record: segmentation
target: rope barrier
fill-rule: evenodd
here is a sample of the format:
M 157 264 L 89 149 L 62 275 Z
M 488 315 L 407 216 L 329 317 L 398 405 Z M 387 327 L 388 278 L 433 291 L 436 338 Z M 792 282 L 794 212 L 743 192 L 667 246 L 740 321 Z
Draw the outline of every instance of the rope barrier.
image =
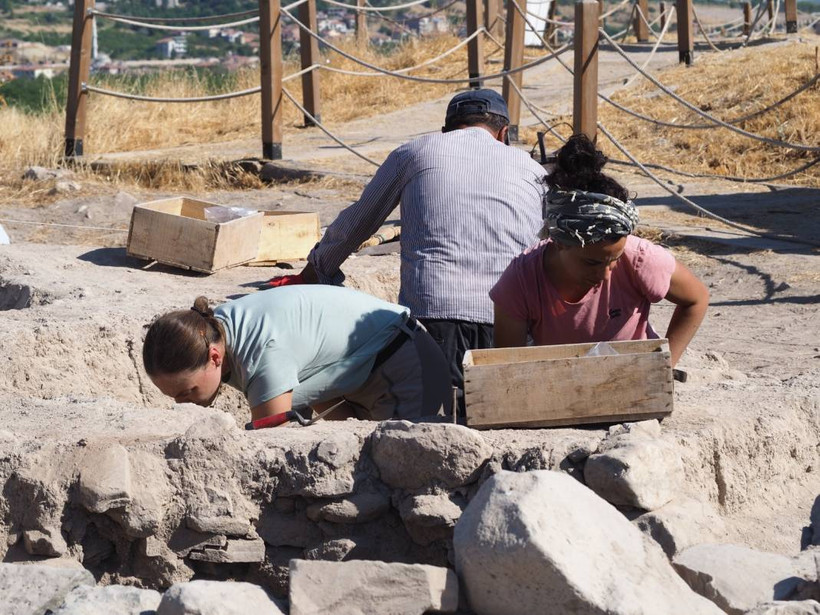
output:
M 780 0 L 776 0 L 773 8 L 772 17 L 770 21 L 769 34 L 770 36 L 774 35 L 776 27 L 778 14 L 779 14 Z
M 105 16 L 111 21 L 128 25 L 150 29 L 179 32 L 184 32 L 207 31 L 213 29 L 218 29 L 231 28 L 251 23 L 258 22 L 260 18 L 259 16 L 251 17 L 247 19 L 229 23 L 198 26 L 175 26 L 139 21 L 128 18 Z M 95 16 L 102 16 L 95 12 Z
M 383 12 L 412 7 L 426 3 L 429 0 L 416 0 L 402 4 L 383 7 L 363 6 L 352 5 L 334 0 L 323 0 L 331 5 L 347 8 L 359 12 Z
M 635 3 L 635 9 L 636 13 L 640 20 L 646 25 L 648 29 L 652 34 L 653 36 L 658 37 L 658 33 L 654 30 L 644 14 L 638 3 Z
M 4 223 L 51 227 L 59 227 L 80 229 L 87 230 L 99 230 L 117 232 L 123 232 L 127 233 L 128 229 L 105 227 L 89 226 L 75 225 L 56 223 L 48 223 L 1 218 L 0 222 Z
M 288 99 L 308 118 L 329 137 L 337 143 L 363 160 L 377 167 L 381 166 L 379 163 L 360 153 L 337 137 L 327 129 L 289 93 L 287 89 L 283 88 L 283 92 Z
M 670 9 L 669 19 L 667 19 L 663 28 L 659 35 L 656 35 L 657 40 L 645 62 L 643 64 L 641 68 L 645 70 L 653 58 L 657 50 L 661 44 L 671 24 L 671 14 L 677 10 L 673 5 Z M 626 88 L 629 85 L 638 77 L 637 71 L 634 75 L 625 81 L 622 87 Z M 639 8 L 637 13 L 642 14 Z
M 801 31 L 811 29 L 814 25 L 820 22 L 820 16 L 816 18 L 806 26 L 805 26 L 799 30 Z
M 391 72 L 403 74 L 423 67 L 434 63 L 453 53 L 467 44 L 475 37 L 486 31 L 483 27 L 481 27 L 468 37 L 453 47 L 439 55 L 414 66 L 395 70 Z M 333 72 L 355 76 L 383 76 L 382 72 L 373 72 L 353 71 L 322 65 L 318 65 L 324 69 Z
M 562 143 L 566 143 L 567 139 L 563 137 L 550 125 L 539 116 L 533 108 L 533 107 L 512 79 L 506 78 L 507 83 L 512 87 L 536 119 L 552 134 Z
M 162 18 L 160 17 L 139 17 L 139 19 L 145 22 L 167 22 L 171 23 L 187 21 L 208 21 L 253 15 L 258 14 L 258 9 L 251 10 L 212 16 L 190 17 Z M 127 19 L 135 17 L 126 15 L 116 14 L 100 11 L 96 9 L 90 9 L 90 13 L 98 17 L 109 18 Z
M 646 163 L 642 163 L 648 168 L 652 168 L 687 177 L 696 178 L 703 178 L 723 180 L 735 183 L 759 183 L 764 184 L 787 178 L 805 171 L 814 166 L 820 163 L 820 156 L 805 164 L 786 172 L 773 176 L 762 178 L 749 178 L 737 176 L 731 176 L 716 174 L 690 172 L 677 169 L 658 164 Z M 635 166 L 633 163 L 615 159 L 610 159 L 609 162 L 622 165 Z
M 759 2 L 757 6 L 758 8 L 756 16 L 754 20 L 749 29 L 749 32 L 741 46 L 742 47 L 746 47 L 752 36 L 753 35 L 758 22 L 762 16 L 765 7 L 763 2 Z M 745 17 L 744 22 L 745 24 Z
M 610 16 L 621 9 L 625 5 L 632 0 L 624 0 L 613 8 L 603 14 L 599 16 L 599 20 L 603 20 Z
M 493 74 L 460 79 L 440 79 L 407 75 L 388 70 L 364 61 L 346 52 L 323 38 L 314 32 L 285 9 L 281 8 L 282 12 L 292 20 L 301 29 L 317 40 L 344 57 L 360 65 L 385 75 L 412 81 L 428 83 L 446 83 L 450 84 L 463 83 L 469 83 L 475 81 L 485 81 L 503 77 L 507 75 L 525 71 L 549 60 L 571 48 L 567 45 L 555 52 L 514 69 Z M 342 69 L 331 68 L 323 65 L 323 69 L 344 74 Z
M 638 67 L 635 63 L 609 36 L 604 30 L 599 29 L 599 33 L 605 37 L 613 46 L 616 52 L 620 55 L 634 68 L 640 72 L 643 76 L 668 95 L 681 104 L 704 118 L 732 131 L 752 139 L 775 146 L 788 148 L 803 151 L 808 151 L 813 152 L 820 151 L 820 147 L 809 146 L 772 139 L 751 133 L 736 127 L 705 112 L 696 106 L 683 99 L 677 95 L 650 74 Z
M 695 10 L 693 5 L 692 9 L 692 13 L 695 21 L 701 33 L 709 46 L 715 51 L 719 53 L 723 53 L 720 49 L 716 47 L 708 35 L 699 18 L 698 14 Z
M 759 237 L 813 246 L 820 246 L 820 243 L 803 241 L 796 238 L 761 232 L 718 215 L 686 198 L 668 186 L 639 161 L 599 122 L 597 126 L 619 151 L 629 158 L 642 172 L 674 197 L 702 214 L 748 234 Z
M 678 124 L 655 119 L 647 116 L 623 106 L 602 94 L 598 94 L 601 98 L 618 109 L 635 117 L 657 125 L 674 128 L 699 130 L 715 128 L 714 124 Z M 778 101 L 760 110 L 732 119 L 723 121 L 732 124 L 737 124 L 748 120 L 763 114 L 783 104 L 812 86 L 820 79 L 820 72 L 810 80 L 797 89 Z

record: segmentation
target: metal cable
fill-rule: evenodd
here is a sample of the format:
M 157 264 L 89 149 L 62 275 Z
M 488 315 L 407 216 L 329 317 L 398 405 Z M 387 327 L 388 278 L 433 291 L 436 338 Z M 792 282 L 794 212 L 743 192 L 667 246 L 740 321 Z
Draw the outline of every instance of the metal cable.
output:
M 507 75 L 525 71 L 533 67 L 543 63 L 571 48 L 567 45 L 555 52 L 511 70 L 488 75 L 459 79 L 439 79 L 406 75 L 385 69 L 362 60 L 344 51 L 321 37 L 283 8 L 282 12 L 297 24 L 299 28 L 331 49 L 348 59 L 360 65 L 385 75 L 412 81 L 431 83 L 446 83 L 450 84 L 461 83 L 469 83 L 475 81 L 485 81 L 503 77 Z M 323 69 L 345 74 L 343 69 L 338 69 L 322 66 Z
M 668 95 L 681 104 L 704 118 L 732 131 L 752 139 L 775 146 L 789 148 L 802 151 L 808 151 L 813 152 L 820 151 L 820 147 L 809 146 L 772 139 L 751 133 L 736 127 L 703 111 L 696 106 L 677 95 L 650 74 L 640 68 L 610 37 L 604 30 L 599 29 L 599 33 L 605 37 L 610 43 L 618 54 L 622 56 L 631 66 L 637 70 L 647 79 Z
M 338 144 L 351 152 L 360 158 L 377 167 L 382 165 L 357 151 L 337 137 L 326 128 L 308 111 L 300 104 L 296 100 L 284 87 L 282 90 L 286 97 L 307 117 L 321 130 Z
M 820 243 L 803 241 L 795 238 L 762 232 L 730 220 L 712 212 L 678 193 L 650 171 L 646 166 L 639 161 L 622 145 L 615 138 L 599 121 L 597 126 L 613 144 L 620 151 L 636 165 L 642 172 L 675 198 L 696 210 L 700 213 L 734 228 L 754 236 L 768 239 L 772 239 L 805 245 L 820 246 Z

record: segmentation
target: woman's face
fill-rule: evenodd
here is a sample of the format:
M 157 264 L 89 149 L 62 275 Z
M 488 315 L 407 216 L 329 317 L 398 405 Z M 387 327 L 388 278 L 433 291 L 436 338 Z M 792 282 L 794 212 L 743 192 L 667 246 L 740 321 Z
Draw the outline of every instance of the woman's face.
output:
M 208 406 L 212 404 L 218 393 L 222 380 L 221 360 L 214 360 L 213 355 L 206 365 L 202 367 L 173 374 L 158 374 L 151 377 L 152 382 L 159 388 L 162 393 L 173 398 L 178 403 L 192 403 L 202 406 Z
M 622 237 L 614 242 L 602 241 L 582 247 L 578 246 L 566 246 L 558 244 L 559 248 L 559 256 L 564 273 L 568 278 L 580 287 L 588 289 L 597 286 L 609 278 L 625 248 L 627 237 Z

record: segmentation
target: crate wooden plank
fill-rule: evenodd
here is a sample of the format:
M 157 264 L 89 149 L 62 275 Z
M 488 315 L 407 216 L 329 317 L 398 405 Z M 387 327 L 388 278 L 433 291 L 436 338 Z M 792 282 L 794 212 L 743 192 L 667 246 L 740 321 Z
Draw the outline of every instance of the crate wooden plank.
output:
M 257 214 L 222 223 L 209 222 L 205 218 L 205 209 L 219 205 L 185 197 L 180 197 L 136 205 L 133 211 L 129 231 L 127 251 L 129 255 L 200 272 L 211 273 L 219 269 L 244 263 L 256 257 L 263 214 Z
M 582 356 L 595 344 L 569 345 L 471 351 L 465 355 L 465 395 L 468 426 L 479 428 L 557 426 L 658 418 L 670 414 L 673 407 L 673 384 L 670 354 L 666 340 L 647 340 L 640 342 L 609 342 L 620 354 L 591 357 Z
M 290 260 L 303 260 L 318 241 L 320 236 L 319 214 L 311 212 L 295 212 L 277 211 L 275 212 L 264 212 L 264 216 L 257 255 L 252 264 Z

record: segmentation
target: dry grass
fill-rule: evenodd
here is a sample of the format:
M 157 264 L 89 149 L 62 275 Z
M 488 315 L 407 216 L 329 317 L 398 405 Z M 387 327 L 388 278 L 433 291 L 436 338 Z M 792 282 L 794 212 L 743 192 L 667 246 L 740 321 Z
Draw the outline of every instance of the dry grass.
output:
M 681 66 L 662 71 L 658 76 L 661 82 L 673 88 L 676 94 L 722 120 L 729 121 L 767 107 L 812 79 L 817 72 L 817 39 L 775 46 L 758 47 L 720 54 L 701 53 L 692 67 Z M 599 121 L 639 160 L 663 165 L 686 171 L 752 178 L 775 176 L 800 166 L 814 159 L 818 154 L 768 145 L 724 129 L 690 130 L 661 127 L 631 117 L 603 102 L 599 108 Z M 746 131 L 773 139 L 811 146 L 820 145 L 820 82 L 776 109 L 736 125 Z M 645 79 L 612 96 L 618 103 L 647 116 L 674 123 L 701 124 L 709 122 L 665 95 L 659 95 L 659 90 Z M 778 182 L 817 187 L 820 182 L 820 164 L 803 173 Z M 602 134 L 598 142 L 607 154 L 618 159 L 626 159 Z M 548 143 L 556 148 L 561 144 L 550 136 Z M 571 122 L 571 117 L 563 116 L 559 120 Z

